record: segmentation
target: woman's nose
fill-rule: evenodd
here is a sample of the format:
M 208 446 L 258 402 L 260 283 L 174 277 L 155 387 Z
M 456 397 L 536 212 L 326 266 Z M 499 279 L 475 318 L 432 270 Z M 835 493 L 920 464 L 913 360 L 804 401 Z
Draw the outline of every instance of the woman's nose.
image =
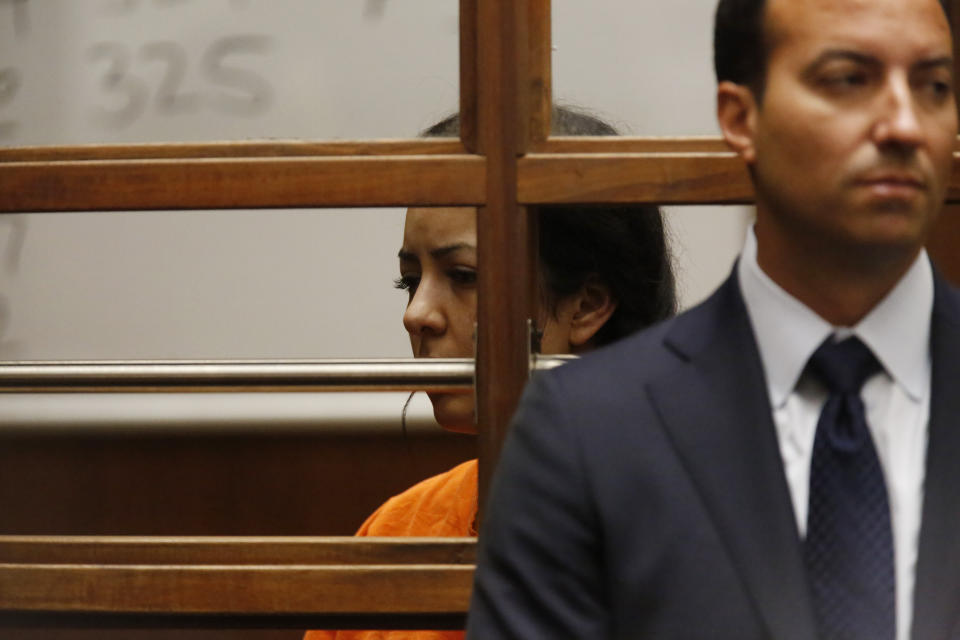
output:
M 443 311 L 442 302 L 435 287 L 425 280 L 422 280 L 411 298 L 403 315 L 403 323 L 406 330 L 409 334 L 418 336 L 427 334 L 442 335 L 446 329 L 446 317 Z

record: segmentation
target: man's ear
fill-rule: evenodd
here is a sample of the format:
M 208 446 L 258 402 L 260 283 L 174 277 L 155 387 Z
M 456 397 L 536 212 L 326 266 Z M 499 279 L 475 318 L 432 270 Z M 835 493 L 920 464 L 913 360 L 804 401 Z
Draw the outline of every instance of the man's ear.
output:
M 578 352 L 592 346 L 592 340 L 601 327 L 609 320 L 617 307 L 617 303 L 613 297 L 609 286 L 595 278 L 591 278 L 584 284 L 579 293 L 572 297 L 570 301 L 573 305 L 570 326 L 569 341 L 573 352 Z
M 756 132 L 758 104 L 752 90 L 745 86 L 728 81 L 718 83 L 717 96 L 717 118 L 725 140 L 730 147 L 749 165 L 753 163 L 756 157 Z

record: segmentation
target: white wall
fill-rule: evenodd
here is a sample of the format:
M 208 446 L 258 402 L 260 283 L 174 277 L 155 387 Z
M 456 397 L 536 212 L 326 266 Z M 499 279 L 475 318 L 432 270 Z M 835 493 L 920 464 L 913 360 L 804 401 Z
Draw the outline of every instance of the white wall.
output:
M 457 96 L 457 2 L 445 0 L 0 0 L 0 145 L 19 145 L 266 138 L 335 138 L 410 137 L 456 107 Z M 123 214 L 40 214 L 0 218 L 0 359 L 406 356 L 408 346 L 400 324 L 404 296 L 391 288 L 402 227 L 401 210 L 368 211 L 170 212 Z M 627 133 L 638 135 L 716 134 L 709 38 L 714 0 L 554 0 L 555 96 L 560 101 L 589 107 Z M 701 298 L 726 274 L 743 236 L 744 214 L 739 209 L 674 207 L 669 213 L 685 305 Z

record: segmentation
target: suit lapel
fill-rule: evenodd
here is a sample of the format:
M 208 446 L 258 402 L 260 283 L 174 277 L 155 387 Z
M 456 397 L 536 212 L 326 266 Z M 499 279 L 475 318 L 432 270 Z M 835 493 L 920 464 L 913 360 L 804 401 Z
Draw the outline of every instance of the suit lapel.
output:
M 705 305 L 679 318 L 665 341 L 685 362 L 672 374 L 652 384 L 648 392 L 682 461 L 698 489 L 749 595 L 753 600 L 772 637 L 784 640 L 813 640 L 815 633 L 797 528 L 771 414 L 761 362 L 734 274 Z
M 931 333 L 932 372 L 930 418 L 923 506 L 914 602 L 913 639 L 918 640 L 941 640 L 951 637 L 950 631 L 956 629 L 960 615 L 960 388 L 960 296 L 938 277 L 936 281 L 934 308 Z

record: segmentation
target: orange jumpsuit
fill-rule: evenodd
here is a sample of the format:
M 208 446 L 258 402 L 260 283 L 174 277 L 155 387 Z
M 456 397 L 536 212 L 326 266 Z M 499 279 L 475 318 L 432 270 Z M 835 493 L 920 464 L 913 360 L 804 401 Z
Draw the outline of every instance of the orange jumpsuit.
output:
M 476 535 L 475 522 L 478 501 L 477 476 L 477 460 L 470 460 L 448 471 L 420 482 L 402 493 L 391 498 L 369 516 L 357 532 L 357 536 L 432 536 L 447 537 Z M 307 631 L 304 640 L 464 640 L 464 631 L 383 631 L 379 630 L 361 631 L 320 631 Z

